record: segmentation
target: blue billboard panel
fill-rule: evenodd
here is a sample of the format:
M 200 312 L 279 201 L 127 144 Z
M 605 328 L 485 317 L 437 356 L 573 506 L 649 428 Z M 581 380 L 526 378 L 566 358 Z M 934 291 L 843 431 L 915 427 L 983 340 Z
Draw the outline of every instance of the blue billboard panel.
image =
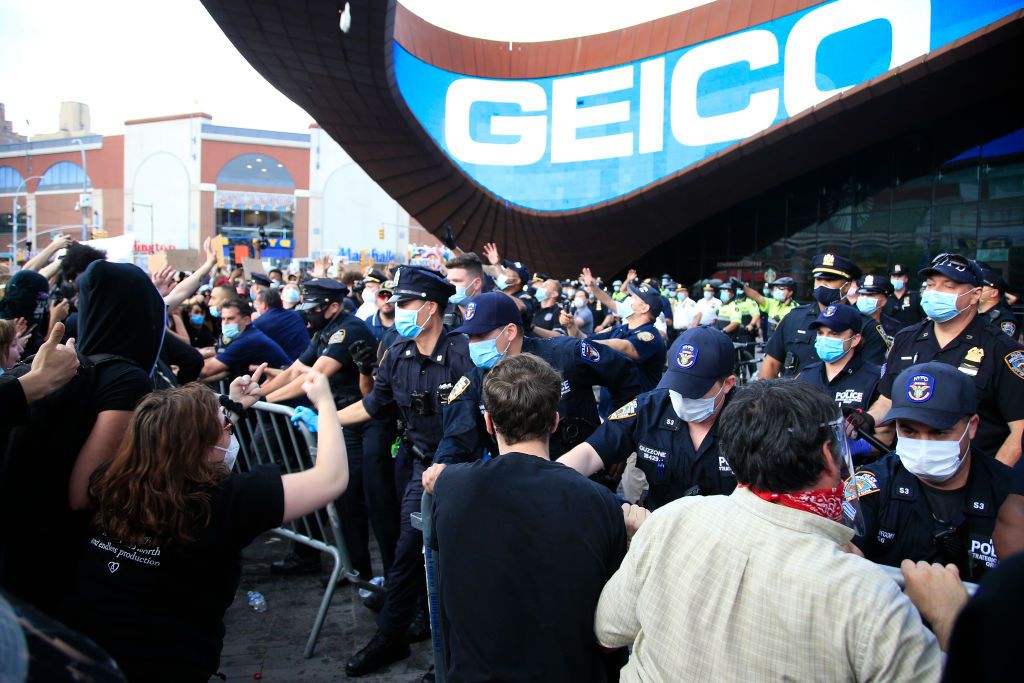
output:
M 474 181 L 512 205 L 544 212 L 570 211 L 609 201 L 658 182 L 829 98 L 965 36 L 1024 7 L 1024 0 L 834 0 L 733 34 L 619 66 L 564 76 L 530 79 L 484 79 L 446 71 L 421 60 L 394 42 L 394 67 L 399 89 L 409 108 L 438 146 Z

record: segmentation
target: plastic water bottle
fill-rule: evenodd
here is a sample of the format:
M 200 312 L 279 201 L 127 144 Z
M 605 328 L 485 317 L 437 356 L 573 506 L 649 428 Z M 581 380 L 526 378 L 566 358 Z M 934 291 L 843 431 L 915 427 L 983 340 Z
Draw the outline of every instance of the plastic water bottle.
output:
M 373 595 L 374 591 L 365 588 L 361 588 L 358 590 L 358 594 L 361 599 L 365 599 Z M 371 579 L 369 583 L 379 586 L 383 586 L 384 582 L 384 576 L 376 576 Z
M 262 593 L 255 591 L 249 591 L 247 594 L 247 603 L 255 612 L 262 613 L 266 612 L 268 608 L 267 603 Z

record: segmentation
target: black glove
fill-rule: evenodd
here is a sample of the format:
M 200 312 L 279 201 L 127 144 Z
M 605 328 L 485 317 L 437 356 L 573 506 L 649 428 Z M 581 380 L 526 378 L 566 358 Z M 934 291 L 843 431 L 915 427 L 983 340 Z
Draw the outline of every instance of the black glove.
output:
M 731 285 L 732 285 L 734 289 L 745 289 L 745 284 L 741 280 L 735 277 L 731 277 L 729 281 Z
M 849 428 L 858 433 L 873 435 L 876 426 L 874 418 L 868 413 L 860 409 L 853 410 L 844 407 L 842 411 L 846 417 L 846 421 Z
M 364 340 L 359 340 L 350 345 L 349 350 L 351 357 L 361 375 L 372 376 L 374 370 L 376 365 L 376 352 L 374 348 Z

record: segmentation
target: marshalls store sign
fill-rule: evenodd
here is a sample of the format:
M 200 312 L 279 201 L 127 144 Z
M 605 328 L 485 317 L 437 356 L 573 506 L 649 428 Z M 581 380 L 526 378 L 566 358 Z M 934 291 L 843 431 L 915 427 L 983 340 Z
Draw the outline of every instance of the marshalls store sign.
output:
M 439 147 L 479 184 L 510 203 L 534 210 L 555 212 L 583 208 L 639 190 L 856 85 L 950 43 L 1024 7 L 1024 0 L 836 0 L 727 36 L 620 66 L 560 77 L 519 80 L 473 78 L 434 67 L 394 44 L 394 66 L 400 91 L 415 116 Z

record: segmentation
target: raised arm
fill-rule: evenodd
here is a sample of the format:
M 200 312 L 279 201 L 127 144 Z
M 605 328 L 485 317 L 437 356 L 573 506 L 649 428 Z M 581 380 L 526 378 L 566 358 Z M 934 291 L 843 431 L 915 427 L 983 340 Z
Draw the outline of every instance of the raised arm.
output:
M 203 248 L 207 255 L 207 257 L 203 264 L 189 276 L 183 280 L 168 294 L 164 298 L 166 304 L 170 309 L 179 306 L 198 289 L 209 274 L 217 260 L 216 248 L 212 246 L 212 238 L 208 238 L 204 241 Z

